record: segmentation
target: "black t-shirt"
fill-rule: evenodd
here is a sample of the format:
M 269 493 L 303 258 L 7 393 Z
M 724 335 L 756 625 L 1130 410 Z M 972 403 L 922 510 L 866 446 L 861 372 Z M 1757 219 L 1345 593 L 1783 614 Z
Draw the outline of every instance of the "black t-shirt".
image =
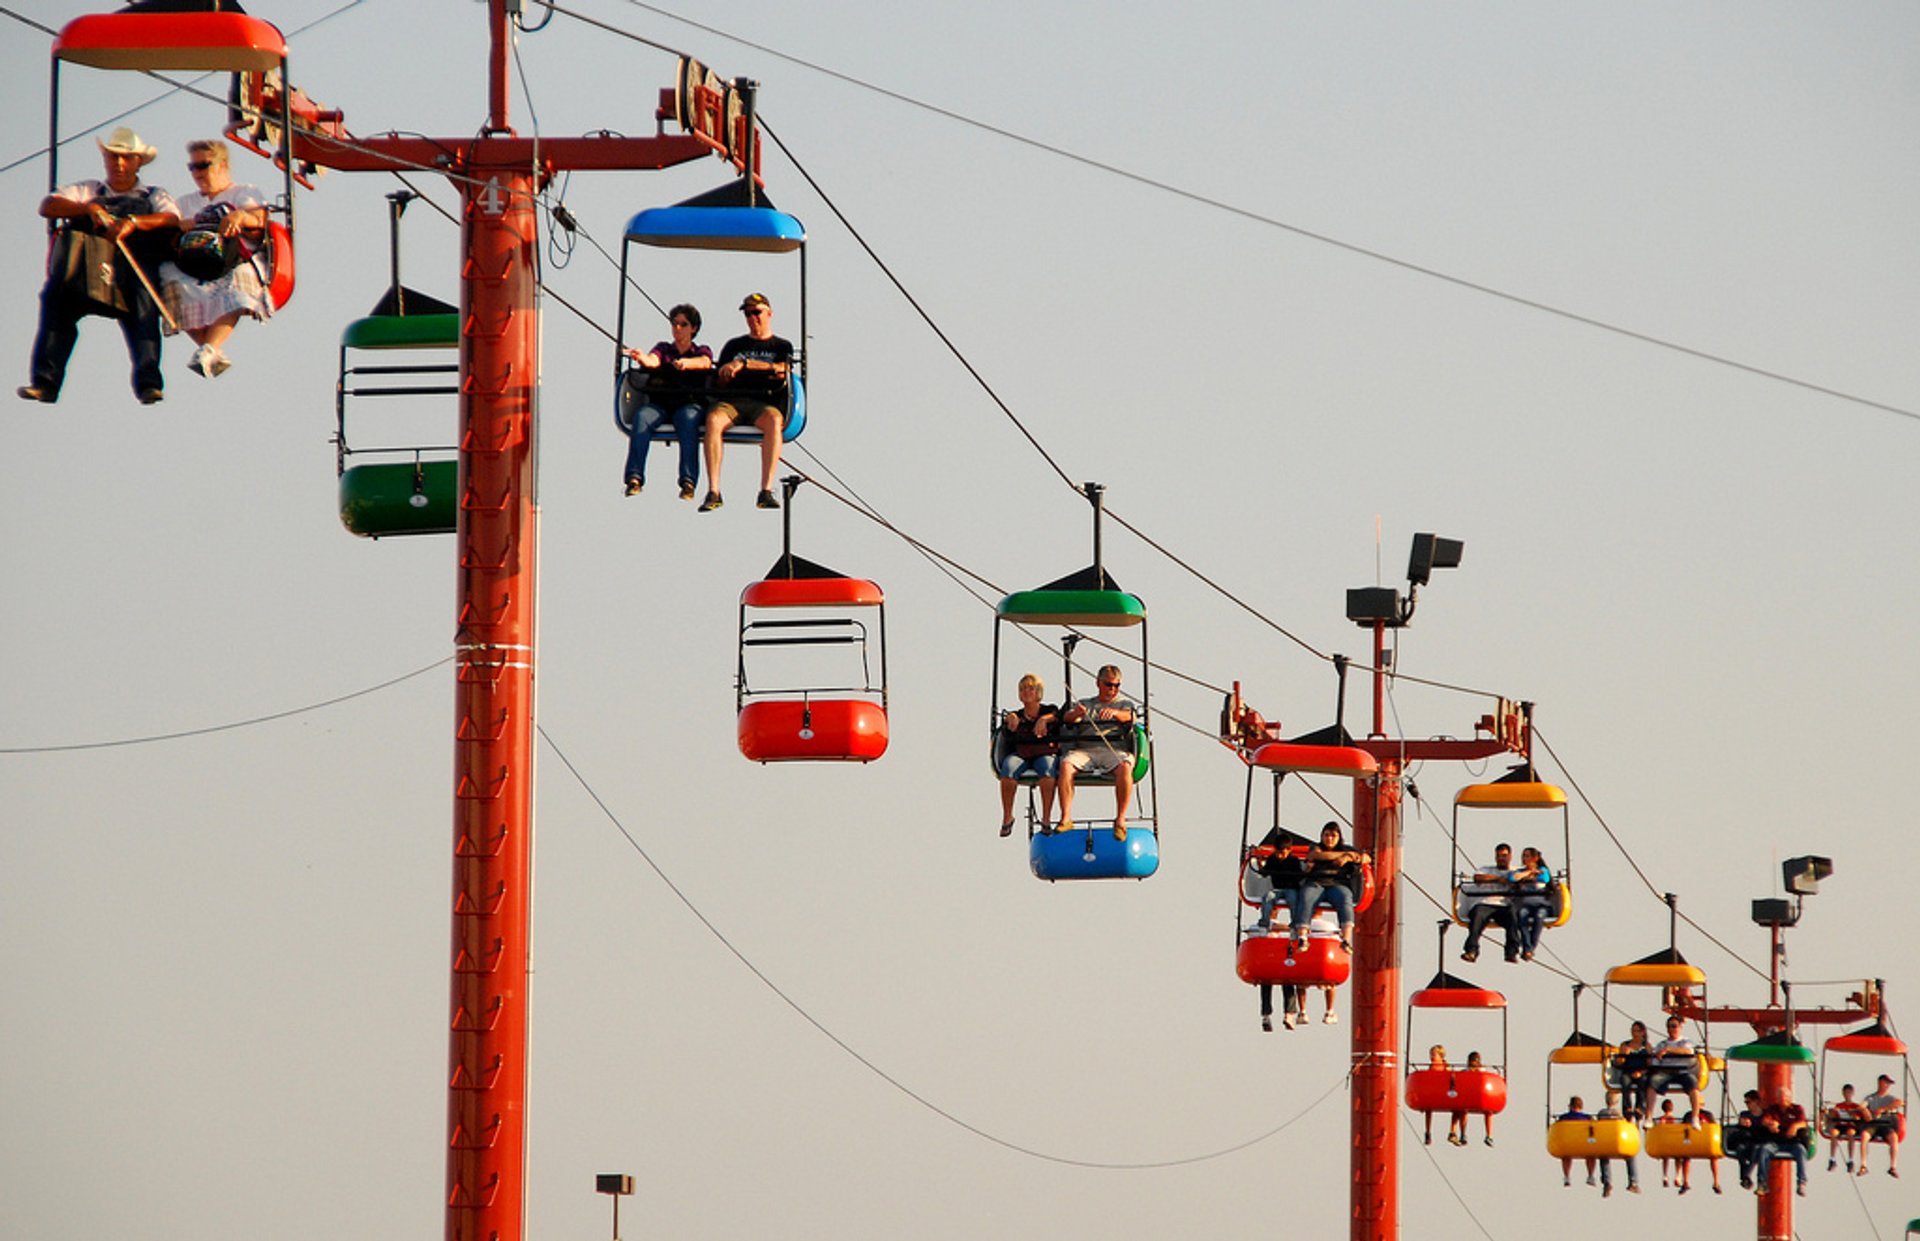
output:
M 776 335 L 763 340 L 747 335 L 729 339 L 722 349 L 715 366 L 722 367 L 736 359 L 791 365 L 794 353 L 793 343 Z M 731 382 L 716 385 L 716 392 L 722 400 L 728 393 L 754 397 L 782 407 L 788 403 L 788 385 L 786 379 L 767 371 L 748 369 L 737 373 Z

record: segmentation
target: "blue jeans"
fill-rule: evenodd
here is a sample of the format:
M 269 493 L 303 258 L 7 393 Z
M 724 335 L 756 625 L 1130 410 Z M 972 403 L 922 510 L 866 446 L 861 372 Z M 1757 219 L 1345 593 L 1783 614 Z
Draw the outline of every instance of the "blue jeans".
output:
M 52 286 L 42 291 L 39 327 L 31 350 L 30 371 L 33 384 L 56 396 L 63 386 L 68 362 L 79 337 L 79 319 L 95 314 L 119 321 L 132 366 L 131 383 L 135 392 L 164 388 L 160 366 L 161 340 L 160 317 L 156 306 L 141 290 L 132 296 L 133 310 L 125 314 L 106 314 L 95 304 Z
M 1315 906 L 1324 899 L 1333 908 L 1340 927 L 1344 930 L 1353 923 L 1353 893 L 1343 884 L 1334 881 L 1324 885 L 1309 880 L 1288 893 L 1291 922 L 1296 936 L 1304 935 L 1311 920 Z
M 1788 1157 L 1794 1161 L 1797 1186 L 1807 1182 L 1806 1163 L 1806 1151 L 1798 1141 L 1764 1141 L 1759 1144 L 1756 1161 L 1756 1169 L 1760 1185 L 1770 1187 L 1769 1177 L 1772 1162 L 1777 1158 Z
M 1537 951 L 1540 937 L 1549 911 L 1548 898 L 1528 895 L 1519 898 L 1512 912 L 1516 923 L 1514 931 L 1520 952 L 1529 953 Z
M 625 480 L 643 482 L 653 428 L 670 417 L 678 443 L 678 481 L 689 486 L 698 483 L 702 431 L 704 427 L 704 410 L 700 402 L 690 401 L 673 409 L 671 413 L 650 402 L 643 404 L 636 410 L 625 467 Z
M 1009 753 L 1000 760 L 999 773 L 1004 778 L 1015 779 L 1028 777 L 1042 779 L 1051 778 L 1057 775 L 1058 755 L 1048 754 L 1025 759 L 1015 754 Z

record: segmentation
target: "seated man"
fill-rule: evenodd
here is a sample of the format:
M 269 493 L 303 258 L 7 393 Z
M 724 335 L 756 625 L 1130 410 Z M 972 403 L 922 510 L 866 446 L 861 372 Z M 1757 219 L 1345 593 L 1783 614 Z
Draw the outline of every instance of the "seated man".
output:
M 1737 1160 L 1741 1188 L 1753 1188 L 1753 1171 L 1758 1159 L 1761 1136 L 1760 1119 L 1763 1111 L 1758 1090 L 1747 1090 L 1743 1097 L 1743 1107 L 1722 1129 L 1723 1150 Z
M 1519 948 L 1507 891 L 1511 884 L 1512 858 L 1511 846 L 1503 842 L 1496 846 L 1493 865 L 1476 870 L 1472 877 L 1474 884 L 1498 886 L 1499 891 L 1478 897 L 1469 915 L 1469 933 L 1460 958 L 1470 963 L 1477 960 L 1481 938 L 1489 922 L 1496 922 L 1506 930 L 1505 958 L 1509 963 L 1517 961 Z
M 1805 1197 L 1807 1179 L 1806 1162 L 1806 1141 L 1807 1119 L 1804 1109 L 1798 1103 L 1775 1103 L 1761 1112 L 1758 1124 L 1758 1146 L 1756 1158 L 1757 1193 L 1763 1195 L 1770 1193 L 1770 1170 L 1775 1159 L 1784 1157 L 1793 1159 L 1795 1167 L 1796 1193 Z
M 779 462 L 785 421 L 790 401 L 790 379 L 795 350 L 791 342 L 772 333 L 771 304 L 764 294 L 754 292 L 739 305 L 746 318 L 748 333 L 728 340 L 722 348 L 714 373 L 719 388 L 708 411 L 705 439 L 705 456 L 709 489 L 698 511 L 704 513 L 721 508 L 720 473 L 724 450 L 724 433 L 737 423 L 753 426 L 761 432 L 759 508 L 773 509 L 781 507 L 772 489 Z
M 1683 1020 L 1679 1017 L 1670 1015 L 1666 1022 L 1667 1037 L 1651 1048 L 1652 1066 L 1648 1079 L 1649 1094 L 1662 1093 L 1669 1087 L 1680 1087 L 1688 1092 L 1692 1111 L 1697 1113 L 1702 1105 L 1698 1050 L 1683 1034 Z
M 98 141 L 106 179 L 79 181 L 56 190 L 41 201 L 38 214 L 59 225 L 40 298 L 39 324 L 31 352 L 31 381 L 16 390 L 20 399 L 51 404 L 58 400 L 83 317 L 99 316 L 118 320 L 132 365 L 132 386 L 140 403 L 149 405 L 162 401 L 161 344 L 161 309 L 151 290 L 149 272 L 164 252 L 150 235 L 179 229 L 178 205 L 166 190 L 140 182 L 140 170 L 158 154 L 131 129 L 123 126 Z
M 1898 1179 L 1897 1160 L 1900 1137 L 1899 1127 L 1901 1115 L 1904 1111 L 1904 1100 L 1893 1094 L 1894 1078 L 1883 1073 L 1878 1079 L 1876 1091 L 1863 1102 L 1870 1118 L 1864 1130 L 1868 1143 L 1877 1140 L 1886 1142 L 1889 1152 L 1889 1175 Z M 1859 1175 L 1865 1177 L 1868 1146 L 1864 1143 L 1861 1149 Z
M 1075 777 L 1082 773 L 1096 777 L 1113 775 L 1116 805 L 1113 835 L 1122 842 L 1128 837 L 1125 820 L 1133 787 L 1134 727 L 1138 712 L 1135 703 L 1120 696 L 1121 672 L 1115 665 L 1105 665 L 1097 672 L 1097 696 L 1074 703 L 1062 714 L 1062 722 L 1074 730 L 1062 741 L 1064 751 L 1059 762 L 1058 786 L 1061 812 L 1059 831 L 1070 830 Z

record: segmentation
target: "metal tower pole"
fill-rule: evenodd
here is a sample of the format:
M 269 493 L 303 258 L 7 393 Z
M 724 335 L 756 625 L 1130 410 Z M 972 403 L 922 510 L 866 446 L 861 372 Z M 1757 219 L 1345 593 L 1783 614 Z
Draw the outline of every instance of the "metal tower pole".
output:
M 1394 1241 L 1399 1237 L 1398 1160 L 1400 958 L 1398 888 L 1401 842 L 1401 766 L 1397 758 L 1379 754 L 1379 772 L 1372 781 L 1355 781 L 1354 810 L 1356 846 L 1372 854 L 1376 895 L 1368 909 L 1357 916 L 1351 984 L 1352 1008 L 1350 1118 L 1350 1236 L 1353 1241 Z M 1375 622 L 1373 739 L 1384 739 L 1384 624 Z
M 532 816 L 537 520 L 533 431 L 539 351 L 534 180 L 526 168 L 474 166 L 463 188 L 462 383 L 460 428 L 452 962 L 446 1236 L 449 1241 L 518 1241 L 524 1229 L 524 1160 L 533 843 Z

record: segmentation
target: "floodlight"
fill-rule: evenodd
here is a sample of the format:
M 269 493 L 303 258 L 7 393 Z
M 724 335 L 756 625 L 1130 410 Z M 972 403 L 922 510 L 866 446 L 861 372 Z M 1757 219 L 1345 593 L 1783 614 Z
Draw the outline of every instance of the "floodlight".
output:
M 1803 856 L 1789 859 L 1782 863 L 1782 870 L 1784 885 L 1787 891 L 1797 896 L 1817 895 L 1819 882 L 1833 874 L 1833 864 L 1830 858 L 1814 856 Z
M 1413 539 L 1407 575 L 1409 582 L 1417 586 L 1428 584 L 1432 570 L 1456 568 L 1460 565 L 1463 549 L 1463 541 L 1445 538 L 1429 533 L 1417 533 Z

